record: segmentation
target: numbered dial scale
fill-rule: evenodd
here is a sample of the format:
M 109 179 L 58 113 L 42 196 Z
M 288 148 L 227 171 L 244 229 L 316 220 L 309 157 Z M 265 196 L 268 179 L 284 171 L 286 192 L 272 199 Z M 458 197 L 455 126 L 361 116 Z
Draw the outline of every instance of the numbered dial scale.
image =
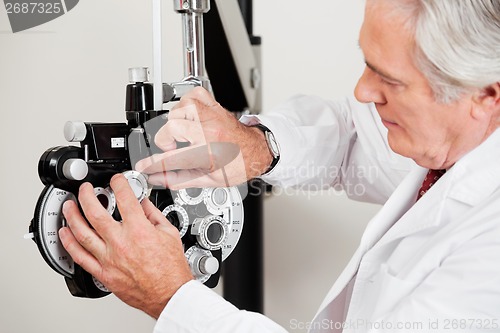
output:
M 212 287 L 217 284 L 220 268 L 220 262 L 224 261 L 231 253 L 237 244 L 243 227 L 243 206 L 240 191 L 236 187 L 226 188 L 187 189 L 178 191 L 160 190 L 153 190 L 150 198 L 172 224 L 177 227 L 183 242 L 187 260 L 196 279 Z M 58 235 L 58 230 L 67 224 L 61 211 L 64 203 L 69 200 L 77 202 L 77 196 L 73 193 L 51 185 L 45 187 L 38 200 L 30 230 L 42 256 L 51 268 L 66 278 L 67 285 L 74 296 L 97 298 L 107 295 L 109 291 L 102 284 L 79 267 L 63 247 Z M 113 191 L 108 187 L 95 187 L 95 194 L 103 205 L 115 219 L 120 220 Z M 132 187 L 139 201 L 145 197 L 147 192 L 147 182 L 143 175 L 134 171 L 127 171 L 123 173 Z M 209 284 L 211 277 L 216 275 L 216 279 Z
M 45 188 L 41 194 L 35 210 L 35 215 L 29 230 L 33 232 L 34 239 L 45 261 L 58 273 L 66 277 L 71 277 L 75 273 L 73 260 L 64 248 L 58 236 L 58 230 L 67 224 L 62 213 L 62 206 L 64 202 L 71 200 L 77 202 L 75 195 L 69 192 L 56 188 L 52 185 Z
M 217 284 L 218 275 L 220 270 L 220 263 L 228 257 L 237 245 L 242 231 L 244 214 L 242 200 L 239 190 L 235 187 L 228 188 L 195 188 L 172 191 L 166 199 L 164 191 L 154 193 L 149 197 L 152 201 L 162 212 L 165 217 L 178 229 L 185 248 L 185 254 L 194 277 L 201 282 L 213 287 Z
M 203 248 L 209 250 L 221 250 L 222 260 L 225 260 L 231 253 L 237 244 L 242 231 L 244 214 L 242 200 L 239 190 L 235 187 L 228 188 L 216 188 L 194 189 L 181 190 L 173 194 L 174 198 L 174 207 L 180 207 L 184 209 L 189 218 L 188 223 L 190 231 L 190 236 L 196 236 L 197 244 Z M 168 212 L 172 206 L 169 206 L 162 211 L 165 216 L 169 217 Z M 187 229 L 185 225 L 179 229 L 182 237 L 183 230 Z

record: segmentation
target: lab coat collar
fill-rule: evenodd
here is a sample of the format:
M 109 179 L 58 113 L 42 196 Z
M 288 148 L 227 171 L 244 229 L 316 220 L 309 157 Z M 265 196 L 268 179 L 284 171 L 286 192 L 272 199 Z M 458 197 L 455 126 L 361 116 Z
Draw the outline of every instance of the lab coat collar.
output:
M 497 129 L 485 142 L 465 156 L 453 167 L 453 180 L 455 184 L 450 190 L 449 198 L 462 202 L 471 206 L 476 206 L 500 186 L 500 178 L 499 174 L 500 168 L 500 129 Z
M 441 218 L 445 205 L 455 205 L 457 202 L 471 206 L 476 206 L 500 186 L 500 178 L 498 174 L 500 167 L 500 130 L 497 130 L 483 143 L 460 159 L 428 192 L 405 213 L 393 227 L 389 229 L 377 243 L 376 247 L 382 246 L 390 242 L 438 225 L 445 221 Z M 416 170 L 409 176 L 418 179 L 427 170 L 422 169 Z M 411 200 L 410 192 L 403 200 Z M 420 185 L 414 186 L 414 193 L 416 193 Z M 407 205 L 411 205 L 412 201 L 407 201 Z

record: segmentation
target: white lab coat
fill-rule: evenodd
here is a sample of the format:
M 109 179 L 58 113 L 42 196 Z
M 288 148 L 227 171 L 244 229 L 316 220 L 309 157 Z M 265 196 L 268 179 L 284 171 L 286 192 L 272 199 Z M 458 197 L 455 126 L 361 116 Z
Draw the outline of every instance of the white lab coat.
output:
M 415 204 L 416 194 L 427 171 L 391 152 L 386 142 L 386 133 L 372 105 L 362 105 L 351 100 L 339 103 L 327 102 L 311 97 L 299 96 L 284 104 L 276 114 L 260 117 L 261 121 L 272 130 L 281 145 L 281 161 L 266 180 L 274 184 L 308 186 L 312 184 L 322 187 L 337 184 L 362 184 L 366 190 L 358 199 L 379 202 L 387 201 L 382 209 L 368 224 L 357 251 L 324 300 L 315 318 L 310 324 L 312 332 L 340 331 L 340 326 L 346 332 L 453 332 L 500 331 L 500 131 L 496 131 L 487 141 L 457 162 L 429 192 Z M 207 288 L 196 282 L 189 282 L 177 292 L 164 310 L 155 327 L 155 332 L 284 332 L 287 331 L 262 315 L 240 311 Z M 339 165 L 339 173 L 314 172 L 316 166 Z M 343 302 L 342 292 L 349 284 L 353 295 L 347 307 Z M 350 168 L 358 171 L 369 166 L 377 166 L 378 173 L 349 172 Z M 310 163 L 310 173 L 296 172 L 296 167 Z M 250 123 L 256 120 L 251 118 L 242 121 Z

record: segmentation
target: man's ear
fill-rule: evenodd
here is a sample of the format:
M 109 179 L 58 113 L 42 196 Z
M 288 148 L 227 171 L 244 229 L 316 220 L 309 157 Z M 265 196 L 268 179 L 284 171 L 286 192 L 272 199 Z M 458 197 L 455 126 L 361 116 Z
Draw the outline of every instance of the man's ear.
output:
M 485 115 L 489 115 L 500 112 L 500 81 L 490 85 L 477 91 L 473 96 L 473 100 L 474 106 L 472 109 L 472 116 L 475 118 L 480 118 Z
M 497 82 L 479 90 L 475 93 L 473 98 L 475 103 L 480 104 L 482 104 L 486 106 L 490 106 L 498 105 L 500 102 L 500 82 Z

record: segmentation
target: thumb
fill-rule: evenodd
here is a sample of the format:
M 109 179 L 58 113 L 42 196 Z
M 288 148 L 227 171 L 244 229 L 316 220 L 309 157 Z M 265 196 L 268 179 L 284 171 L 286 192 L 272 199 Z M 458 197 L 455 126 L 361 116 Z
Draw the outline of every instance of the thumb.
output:
M 170 224 L 166 218 L 159 209 L 155 206 L 153 204 L 149 199 L 150 198 L 145 198 L 142 202 L 141 204 L 144 211 L 144 213 L 147 219 L 154 225 L 158 228 L 159 226 L 164 225 L 162 226 L 167 226 Z
M 218 105 L 218 103 L 213 96 L 209 91 L 202 87 L 196 87 L 188 93 L 182 98 L 186 99 L 190 99 L 195 100 L 202 104 L 209 107 L 212 106 Z

